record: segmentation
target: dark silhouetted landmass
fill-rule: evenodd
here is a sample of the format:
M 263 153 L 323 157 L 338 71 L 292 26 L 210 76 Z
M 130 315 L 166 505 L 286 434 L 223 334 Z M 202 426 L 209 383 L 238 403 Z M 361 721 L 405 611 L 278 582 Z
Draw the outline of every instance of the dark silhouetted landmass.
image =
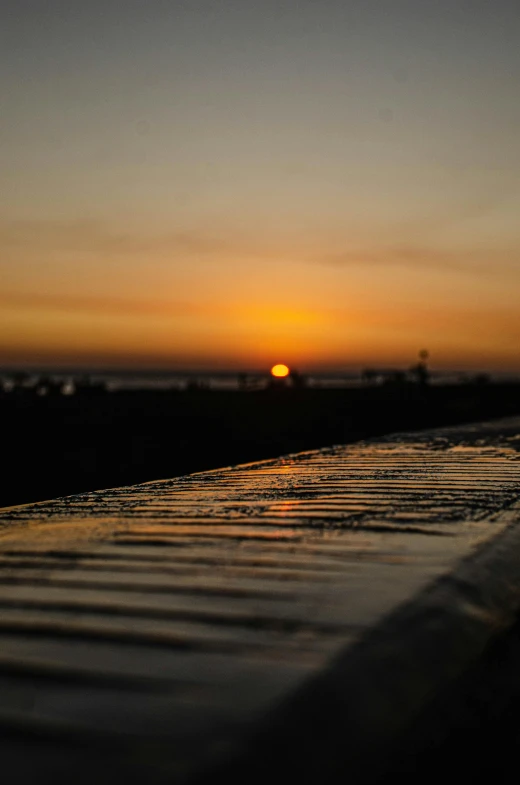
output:
M 34 391 L 5 392 L 0 395 L 0 422 L 3 436 L 4 460 L 0 506 L 14 505 L 90 490 L 159 479 L 341 443 L 397 431 L 459 423 L 520 413 L 520 385 L 516 383 L 481 383 L 426 387 L 422 384 L 390 383 L 353 389 L 317 389 L 293 386 L 253 390 L 220 391 L 195 387 L 182 391 L 134 391 L 107 392 L 101 387 L 85 388 L 80 394 L 64 395 L 57 391 L 38 396 Z

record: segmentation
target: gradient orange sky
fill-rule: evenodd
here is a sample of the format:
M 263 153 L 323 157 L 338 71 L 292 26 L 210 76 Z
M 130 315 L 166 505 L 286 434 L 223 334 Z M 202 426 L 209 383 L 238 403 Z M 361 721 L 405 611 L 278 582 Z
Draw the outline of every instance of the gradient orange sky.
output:
M 0 364 L 264 370 L 279 361 L 302 370 L 354 368 L 369 365 L 409 365 L 423 346 L 429 349 L 435 367 L 520 370 L 520 171 L 519 140 L 520 16 L 516 2 L 451 0 L 278 2 L 179 2 L 119 0 L 40 4 L 21 0 L 0 10 L 0 88 L 3 98 L 0 156 Z

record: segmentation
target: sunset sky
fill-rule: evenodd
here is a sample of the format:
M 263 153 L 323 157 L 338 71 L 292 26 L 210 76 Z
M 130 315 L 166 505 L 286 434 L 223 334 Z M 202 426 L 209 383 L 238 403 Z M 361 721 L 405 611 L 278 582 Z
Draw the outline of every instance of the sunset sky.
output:
M 5 0 L 0 15 L 0 363 L 163 368 L 264 369 L 279 361 L 304 370 L 410 365 L 421 348 L 429 349 L 435 368 L 520 370 L 520 10 L 517 0 L 99 0 Z

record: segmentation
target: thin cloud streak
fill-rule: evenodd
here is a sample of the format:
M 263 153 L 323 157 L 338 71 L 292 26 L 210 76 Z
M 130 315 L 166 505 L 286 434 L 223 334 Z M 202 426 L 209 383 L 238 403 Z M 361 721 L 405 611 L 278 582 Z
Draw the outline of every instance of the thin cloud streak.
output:
M 448 251 L 409 246 L 408 245 L 374 250 L 355 250 L 307 257 L 309 262 L 341 267 L 362 266 L 386 267 L 390 266 L 403 267 L 425 270 L 429 269 L 434 270 L 460 272 L 470 275 L 476 274 L 492 276 L 499 272 L 503 273 L 520 272 L 520 250 L 484 249 L 457 251 Z
M 299 241 L 266 240 L 265 236 L 237 237 L 218 237 L 209 232 L 184 230 L 168 233 L 121 232 L 102 221 L 73 221 L 21 220 L 9 221 L 0 219 L 0 246 L 6 254 L 29 252 L 33 255 L 55 252 L 77 253 L 109 258 L 118 257 L 180 257 L 203 256 L 209 260 L 221 261 L 243 257 L 249 262 L 254 259 L 261 263 L 303 261 L 307 263 L 344 267 L 360 265 L 408 267 L 493 275 L 497 272 L 513 272 L 520 268 L 520 248 L 477 247 L 460 250 L 446 250 L 406 240 L 397 243 L 382 245 L 366 245 L 341 251 L 308 252 L 304 250 L 305 232 Z M 428 227 L 401 227 L 399 231 L 412 237 L 420 231 L 428 233 Z M 438 226 L 449 226 L 449 221 L 439 219 Z M 491 209 L 491 202 L 483 210 Z M 473 212 L 469 211 L 466 217 L 470 218 Z
M 60 296 L 49 294 L 12 292 L 0 295 L 0 307 L 15 309 L 46 310 L 69 312 L 76 313 L 120 315 L 129 316 L 159 316 L 163 317 L 225 315 L 229 313 L 229 308 L 225 305 L 219 305 L 212 303 L 193 303 L 174 301 L 160 301 L 132 300 L 124 298 L 102 297 L 94 297 L 71 295 Z
M 229 243 L 203 232 L 183 231 L 152 234 L 121 232 L 100 221 L 2 220 L 0 224 L 0 246 L 6 249 L 33 248 L 43 251 L 64 251 L 97 254 L 109 254 L 140 255 L 146 253 L 169 253 L 174 252 L 211 254 L 220 253 L 230 247 Z

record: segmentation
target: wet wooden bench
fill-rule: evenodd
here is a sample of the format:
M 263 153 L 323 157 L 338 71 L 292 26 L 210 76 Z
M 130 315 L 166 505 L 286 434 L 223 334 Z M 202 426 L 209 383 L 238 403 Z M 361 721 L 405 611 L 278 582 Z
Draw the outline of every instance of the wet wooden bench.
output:
M 507 421 L 396 436 L 136 486 L 94 492 L 0 511 L 0 761 L 7 782 L 185 783 L 213 781 L 219 771 L 230 781 L 277 781 L 272 768 L 275 759 L 280 781 L 327 782 L 348 771 L 350 782 L 371 781 L 383 753 L 432 696 L 473 661 L 496 633 L 511 623 L 520 604 L 519 554 L 520 420 Z

